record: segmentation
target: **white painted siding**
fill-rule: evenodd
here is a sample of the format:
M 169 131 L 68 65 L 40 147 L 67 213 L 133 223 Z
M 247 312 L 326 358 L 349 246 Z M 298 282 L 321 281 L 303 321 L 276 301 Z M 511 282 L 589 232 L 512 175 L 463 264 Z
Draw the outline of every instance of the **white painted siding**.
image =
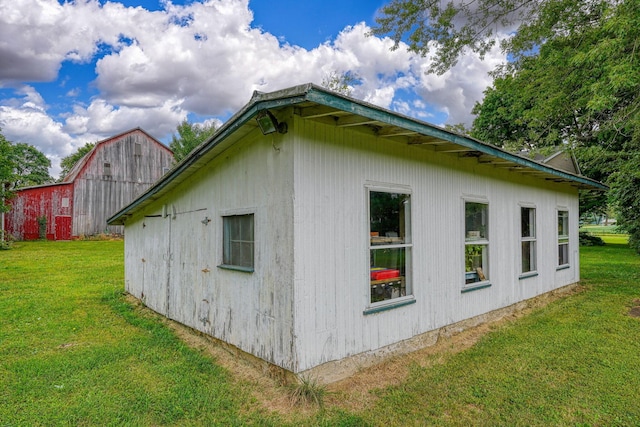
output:
M 289 370 L 295 370 L 295 357 L 293 353 L 293 197 L 292 144 L 287 143 L 287 135 L 264 136 L 256 131 L 203 167 L 168 195 L 126 223 L 126 264 L 127 290 L 155 310 L 173 319 L 238 347 L 243 350 Z M 255 242 L 255 271 L 251 273 L 227 270 L 217 267 L 222 261 L 222 215 L 254 212 Z M 163 213 L 163 205 L 168 217 L 156 217 Z
M 579 268 L 577 264 L 578 239 L 576 226 L 578 219 L 577 190 L 478 163 L 476 159 L 436 153 L 433 149 L 405 145 L 336 127 L 296 118 L 295 130 L 295 330 L 298 373 L 326 362 L 377 349 L 434 329 L 527 299 L 577 281 Z M 416 303 L 372 314 L 362 314 L 369 305 L 369 268 L 367 203 L 365 187 L 368 183 L 376 183 L 407 186 L 412 191 L 413 290 Z M 490 255 L 490 287 L 462 293 L 464 270 L 464 205 L 464 197 L 481 198 L 489 202 Z M 520 279 L 520 203 L 534 204 L 537 208 L 538 276 Z M 570 268 L 556 271 L 557 255 L 556 213 L 559 206 L 570 211 Z
M 438 153 L 431 148 L 410 146 L 290 115 L 288 133 L 264 136 L 255 129 L 164 196 L 126 221 L 126 289 L 156 311 L 293 372 L 301 372 L 325 363 L 381 348 L 435 329 L 521 301 L 578 281 L 577 190 L 478 163 L 476 159 Z M 413 277 L 413 304 L 371 314 L 363 313 L 369 306 L 369 268 L 367 199 L 366 186 L 372 184 L 402 186 L 411 190 Z M 485 200 L 489 205 L 489 288 L 461 293 L 464 279 L 464 197 Z M 255 223 L 255 272 L 248 273 L 222 269 L 222 216 L 253 212 Z M 538 275 L 520 280 L 520 203 L 536 207 L 537 225 Z M 570 216 L 570 268 L 557 271 L 557 209 L 568 209 Z

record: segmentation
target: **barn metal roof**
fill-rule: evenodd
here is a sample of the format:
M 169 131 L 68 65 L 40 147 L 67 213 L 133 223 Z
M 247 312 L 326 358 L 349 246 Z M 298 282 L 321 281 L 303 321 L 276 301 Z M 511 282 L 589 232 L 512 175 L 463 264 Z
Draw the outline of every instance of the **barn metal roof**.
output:
M 506 168 L 512 172 L 560 183 L 565 183 L 581 189 L 607 190 L 605 185 L 589 178 L 575 174 L 514 154 L 495 146 L 377 106 L 333 92 L 313 84 L 305 84 L 269 93 L 255 92 L 249 102 L 228 121 L 218 129 L 212 137 L 199 146 L 154 185 L 130 204 L 112 216 L 107 222 L 112 225 L 121 224 L 137 210 L 151 203 L 178 185 L 194 172 L 244 136 L 259 127 L 254 119 L 258 112 L 267 109 L 271 111 L 292 107 L 298 116 L 308 120 L 314 120 L 338 127 L 346 127 L 372 135 L 451 155 L 476 159 L 478 163 L 498 168 Z

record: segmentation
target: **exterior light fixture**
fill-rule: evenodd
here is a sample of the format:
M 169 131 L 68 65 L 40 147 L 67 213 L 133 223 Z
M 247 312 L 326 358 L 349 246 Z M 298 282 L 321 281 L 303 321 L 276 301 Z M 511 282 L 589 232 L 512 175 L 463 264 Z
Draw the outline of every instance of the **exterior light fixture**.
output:
M 256 115 L 256 120 L 264 136 L 265 135 L 270 134 L 276 132 L 283 134 L 287 132 L 288 128 L 287 123 L 279 123 L 273 114 L 268 110 L 262 110 Z

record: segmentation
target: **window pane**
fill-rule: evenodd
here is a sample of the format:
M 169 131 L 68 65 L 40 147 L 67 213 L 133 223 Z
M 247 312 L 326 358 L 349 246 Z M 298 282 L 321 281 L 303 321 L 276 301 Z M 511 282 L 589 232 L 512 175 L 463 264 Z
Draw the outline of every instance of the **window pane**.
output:
M 559 211 L 558 214 L 558 236 L 567 236 L 569 235 L 568 224 L 568 212 L 566 211 Z
M 487 265 L 488 245 L 465 245 L 465 284 L 473 283 L 487 280 Z
M 370 253 L 370 273 L 371 295 L 371 302 L 376 302 L 400 297 L 407 294 L 406 285 L 406 275 L 407 258 L 409 254 L 410 248 L 401 247 L 397 248 L 371 249 Z
M 388 245 L 410 243 L 410 226 L 409 222 L 410 214 L 410 195 L 406 194 L 370 191 L 370 241 L 371 245 Z
M 568 249 L 569 247 L 567 242 L 567 244 L 563 243 L 558 245 L 559 251 L 558 265 L 565 265 L 569 263 Z
M 223 264 L 228 265 L 252 268 L 254 264 L 254 225 L 253 214 L 245 215 L 229 216 L 223 218 Z
M 535 241 L 523 241 L 522 244 L 522 272 L 524 273 L 536 270 L 536 258 L 535 251 L 536 253 L 535 245 Z
M 369 240 L 371 247 L 370 254 L 370 302 L 372 303 L 400 297 L 410 293 L 410 256 L 411 252 L 410 201 L 410 194 L 378 191 L 369 191 L 369 207 L 370 217 Z
M 522 207 L 521 210 L 521 233 L 522 237 L 535 237 L 535 208 L 530 208 Z
M 470 240 L 487 239 L 488 214 L 488 205 L 481 203 L 465 202 L 465 236 L 466 240 Z
M 488 280 L 488 242 L 489 238 L 488 231 L 488 204 L 484 203 L 469 202 L 465 202 L 465 252 L 464 256 L 465 264 L 465 285 Z

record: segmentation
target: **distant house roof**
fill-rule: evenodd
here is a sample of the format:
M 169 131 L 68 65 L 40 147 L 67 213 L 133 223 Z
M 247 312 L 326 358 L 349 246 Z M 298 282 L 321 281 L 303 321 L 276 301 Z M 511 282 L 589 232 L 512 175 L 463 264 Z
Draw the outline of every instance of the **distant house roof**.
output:
M 561 183 L 567 183 L 578 188 L 607 190 L 606 186 L 595 180 L 539 162 L 513 154 L 495 146 L 383 108 L 333 92 L 313 84 L 305 84 L 269 93 L 255 92 L 248 103 L 216 131 L 212 137 L 195 149 L 160 180 L 134 201 L 107 220 L 112 225 L 121 224 L 135 211 L 151 203 L 177 186 L 199 168 L 258 127 L 255 117 L 262 110 L 274 111 L 295 106 L 297 114 L 306 119 L 321 121 L 339 127 L 349 127 L 372 135 L 400 141 L 410 145 L 434 147 L 435 151 L 476 158 L 477 162 Z

